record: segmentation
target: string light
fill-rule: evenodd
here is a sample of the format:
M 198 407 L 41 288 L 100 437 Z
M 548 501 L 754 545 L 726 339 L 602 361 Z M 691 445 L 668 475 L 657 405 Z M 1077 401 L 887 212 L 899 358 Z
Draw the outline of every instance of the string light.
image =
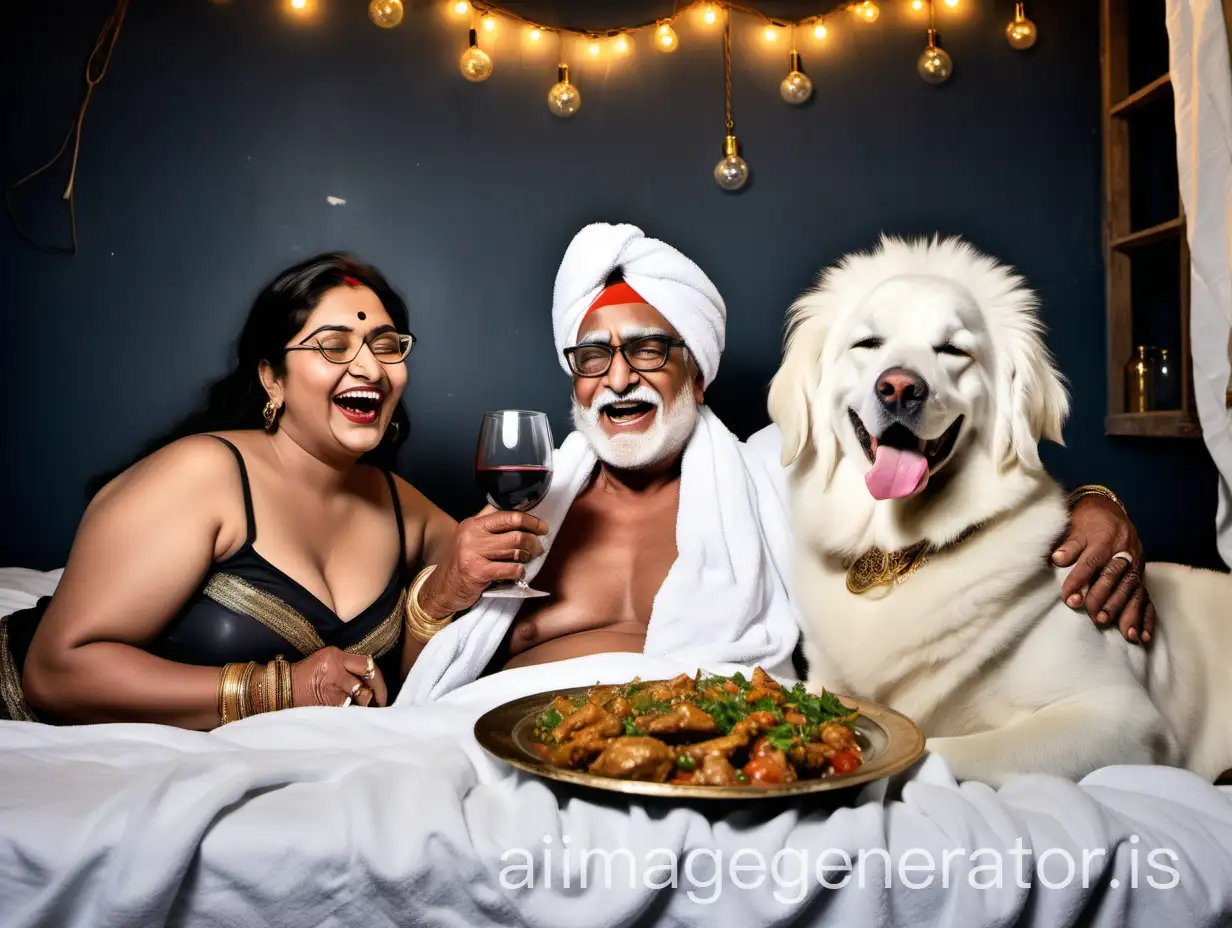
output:
M 763 32 L 764 39 L 768 42 L 775 42 L 778 38 L 779 29 L 775 26 L 771 24 L 766 26 Z
M 302 19 L 310 17 L 314 15 L 316 11 L 316 4 L 315 0 L 287 0 L 287 9 L 290 14 Z
M 941 84 L 950 77 L 953 69 L 953 63 L 949 54 L 939 47 L 936 42 L 935 15 L 934 0 L 928 0 L 929 21 L 928 38 L 928 45 L 920 57 L 917 64 L 918 73 L 927 82 L 934 84 Z
M 484 13 L 480 19 L 480 23 L 483 29 L 488 32 L 491 32 L 495 30 L 497 24 L 496 17 L 489 13 Z
M 555 115 L 561 118 L 568 118 L 573 116 L 581 106 L 581 95 L 579 90 L 570 82 L 568 66 L 562 62 L 558 67 L 558 81 L 549 91 L 547 99 L 549 110 Z
M 712 25 L 716 23 L 718 16 L 718 12 L 713 4 L 706 4 L 703 9 L 702 14 L 702 18 L 705 24 Z
M 957 8 L 960 4 L 960 0 L 944 0 L 946 6 L 952 9 Z
M 851 7 L 856 16 L 866 23 L 871 23 L 876 22 L 880 15 L 880 7 L 872 0 L 862 0 L 862 2 L 856 3 Z
M 668 53 L 674 52 L 678 46 L 678 37 L 670 22 L 671 21 L 663 21 L 659 23 L 656 32 L 656 46 L 661 52 Z
M 819 19 L 815 24 L 813 30 L 814 39 L 823 40 L 828 36 L 828 29 L 823 20 Z
M 541 40 L 542 36 L 542 30 L 537 27 L 532 27 L 527 34 L 531 42 L 537 42 Z
M 630 46 L 627 36 L 622 33 L 613 41 L 613 46 L 616 52 L 622 55 L 628 53 Z
M 1017 2 L 1013 20 L 1006 26 L 1006 38 L 1013 49 L 1023 51 L 1029 49 L 1036 43 L 1038 36 L 1035 24 L 1025 16 L 1024 3 Z
M 404 15 L 404 8 L 402 0 L 371 0 L 369 7 L 369 16 L 372 22 L 379 27 L 387 29 L 395 27 L 401 23 Z
M 591 56 L 597 57 L 600 53 L 601 49 L 599 44 L 596 40 L 591 40 L 588 45 L 588 51 Z
M 466 15 L 470 12 L 471 8 L 469 0 L 457 0 L 452 7 L 454 14 L 460 17 Z
M 912 0 L 911 8 L 915 12 L 922 12 L 925 8 L 925 0 Z
M 476 29 L 471 28 L 469 32 L 469 46 L 460 59 L 460 67 L 462 74 L 469 82 L 481 82 L 487 80 L 491 75 L 493 68 L 493 62 L 489 55 L 478 46 Z

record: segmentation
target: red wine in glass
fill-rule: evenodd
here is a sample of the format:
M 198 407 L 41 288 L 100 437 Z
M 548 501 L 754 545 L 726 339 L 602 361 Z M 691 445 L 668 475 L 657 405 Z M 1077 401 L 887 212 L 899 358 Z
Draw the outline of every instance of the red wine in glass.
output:
M 481 427 L 476 457 L 476 481 L 490 503 L 498 509 L 525 511 L 537 505 L 547 493 L 551 483 L 553 446 L 552 438 L 546 415 L 540 412 L 520 410 L 501 410 L 484 414 Z M 493 583 L 482 595 L 487 597 L 526 598 L 549 595 L 530 588 L 525 581 Z
M 551 482 L 551 471 L 547 467 L 532 465 L 510 465 L 476 469 L 477 483 L 491 504 L 500 509 L 525 511 L 537 505 L 546 494 Z

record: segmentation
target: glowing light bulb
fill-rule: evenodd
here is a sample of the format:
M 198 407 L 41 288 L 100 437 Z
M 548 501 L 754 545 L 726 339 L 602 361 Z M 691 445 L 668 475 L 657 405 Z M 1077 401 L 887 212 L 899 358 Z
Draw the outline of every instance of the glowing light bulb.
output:
M 404 8 L 402 0 L 371 0 L 368 10 L 371 21 L 379 27 L 388 29 L 395 27 L 401 23 L 404 15 Z
M 739 154 L 738 142 L 735 135 L 726 135 L 724 145 L 724 158 L 718 162 L 713 172 L 716 183 L 725 191 L 736 191 L 743 187 L 749 179 L 749 167 L 747 163 Z
M 469 33 L 469 47 L 462 55 L 460 59 L 460 67 L 462 74 L 469 82 L 481 82 L 486 80 L 491 76 L 493 69 L 493 62 L 489 55 L 478 47 L 476 29 L 471 29 Z
M 702 16 L 704 22 L 708 25 L 712 25 L 717 21 L 718 15 L 717 11 L 712 4 L 707 4 L 704 8 Z
M 960 4 L 960 0 L 944 0 L 945 5 L 950 8 L 953 9 L 957 8 Z
M 460 16 L 464 16 L 469 13 L 471 8 L 470 5 L 469 0 L 458 0 L 454 4 L 452 9 L 455 15 Z
M 764 39 L 768 42 L 775 42 L 778 37 L 778 29 L 772 25 L 767 25 L 763 32 Z
M 581 106 L 581 95 L 576 86 L 571 84 L 567 65 L 561 64 L 558 68 L 558 81 L 549 91 L 547 98 L 549 110 L 555 115 L 561 118 L 568 118 L 574 115 Z
M 613 44 L 615 51 L 620 54 L 625 54 L 629 51 L 630 47 L 628 39 L 625 35 L 621 34 L 615 40 Z
M 485 31 L 490 32 L 494 31 L 497 24 L 496 17 L 489 13 L 486 13 L 481 16 L 480 21 L 482 27 Z
M 1035 24 L 1025 16 L 1024 3 L 1018 2 L 1016 6 L 1014 19 L 1006 26 L 1006 38 L 1013 49 L 1022 51 L 1030 48 L 1036 43 L 1038 36 Z
M 815 24 L 813 31 L 814 39 L 823 40 L 828 36 L 828 29 L 824 23 L 820 22 Z
M 528 34 L 529 38 L 532 42 L 538 42 L 542 37 L 542 31 L 536 27 L 530 29 Z
M 928 83 L 937 84 L 943 83 L 952 75 L 953 63 L 949 54 L 931 42 L 918 60 L 918 71 L 921 77 Z
M 287 6 L 289 11 L 294 15 L 302 16 L 312 13 L 312 5 L 311 0 L 288 0 Z
M 672 53 L 678 48 L 678 38 L 675 31 L 669 22 L 663 22 L 658 26 L 656 36 L 656 47 L 661 51 L 665 53 Z
M 858 3 L 852 8 L 854 13 L 863 21 L 867 23 L 871 23 L 876 22 L 880 15 L 880 7 L 872 0 L 863 0 L 863 2 Z
M 916 12 L 921 12 L 925 9 L 926 5 L 925 0 L 912 0 L 911 9 Z
M 597 57 L 600 53 L 601 49 L 599 43 L 596 41 L 591 41 L 588 45 L 588 53 L 592 56 Z

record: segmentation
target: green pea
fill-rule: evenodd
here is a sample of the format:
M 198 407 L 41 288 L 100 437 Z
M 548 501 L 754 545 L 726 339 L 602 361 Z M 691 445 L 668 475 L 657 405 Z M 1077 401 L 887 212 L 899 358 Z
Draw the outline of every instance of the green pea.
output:
M 681 754 L 676 757 L 675 763 L 678 768 L 686 772 L 691 772 L 695 770 L 697 766 L 696 761 L 690 756 L 685 754 Z

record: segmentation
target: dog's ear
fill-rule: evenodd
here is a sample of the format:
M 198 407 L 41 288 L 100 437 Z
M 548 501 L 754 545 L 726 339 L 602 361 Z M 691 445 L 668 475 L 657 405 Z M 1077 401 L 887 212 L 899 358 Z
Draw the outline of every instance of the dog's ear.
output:
M 993 439 L 995 452 L 1000 456 L 1003 467 L 1018 461 L 1029 470 L 1040 470 L 1042 466 L 1038 450 L 1038 443 L 1044 438 L 1063 445 L 1062 429 L 1069 412 L 1069 397 L 1064 381 L 1040 335 L 1040 326 L 1032 319 L 1009 331 L 999 353 L 997 377 L 997 416 Z
M 784 467 L 790 466 L 800 457 L 813 436 L 818 445 L 827 445 L 834 439 L 828 435 L 811 436 L 814 411 L 813 395 L 820 382 L 822 371 L 822 354 L 829 327 L 827 314 L 817 312 L 807 296 L 792 308 L 783 362 L 771 382 L 768 399 L 768 410 L 771 418 L 779 427 L 782 433 L 781 462 Z M 822 447 L 817 447 L 818 454 L 832 467 L 834 454 L 824 455 Z

